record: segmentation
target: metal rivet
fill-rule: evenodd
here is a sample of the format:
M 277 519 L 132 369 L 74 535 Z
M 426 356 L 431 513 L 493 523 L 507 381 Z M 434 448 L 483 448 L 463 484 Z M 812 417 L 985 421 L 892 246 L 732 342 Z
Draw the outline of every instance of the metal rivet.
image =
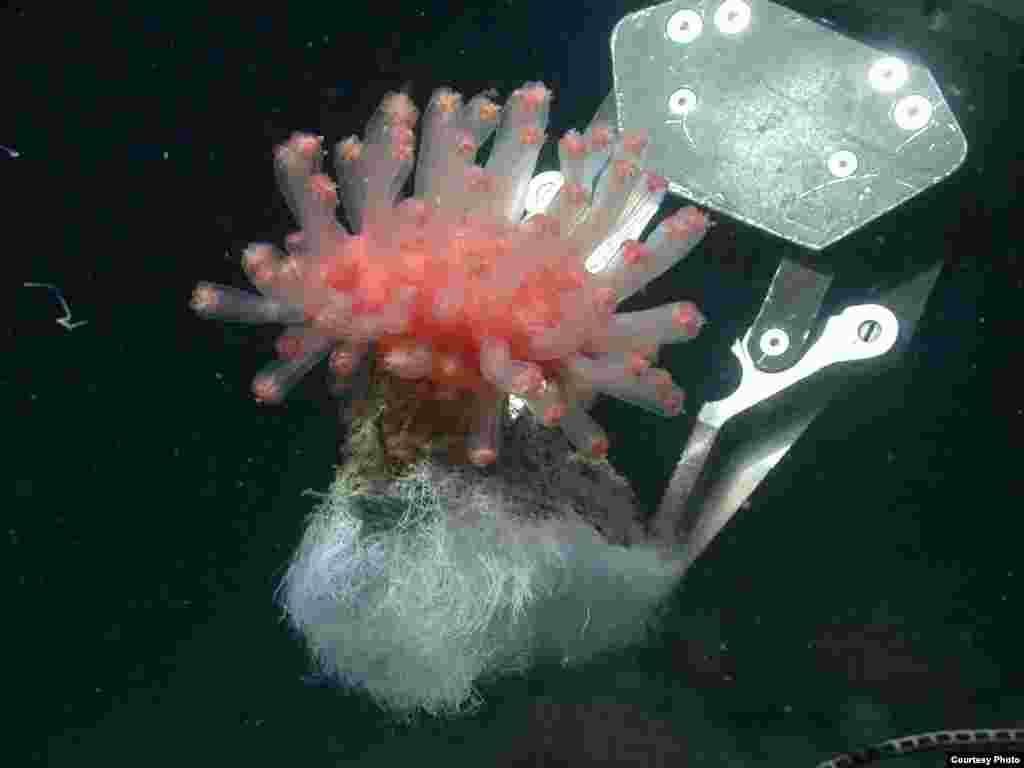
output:
M 681 10 L 673 14 L 666 23 L 666 36 L 674 42 L 685 44 L 691 42 L 699 37 L 703 29 L 703 20 L 699 13 L 692 10 Z
M 909 78 L 909 71 L 905 61 L 896 57 L 885 57 L 878 60 L 870 67 L 868 75 L 869 83 L 877 90 L 883 92 L 892 92 L 904 86 Z
M 832 154 L 828 160 L 828 167 L 831 174 L 837 178 L 846 178 L 854 174 L 858 167 L 858 160 L 856 155 L 852 152 L 845 150 L 841 150 Z
M 897 102 L 893 112 L 894 120 L 900 128 L 910 131 L 915 131 L 927 126 L 932 117 L 933 108 L 929 100 L 923 96 L 917 95 L 910 95 Z
M 560 172 L 551 170 L 539 173 L 531 179 L 528 185 L 524 209 L 529 215 L 546 209 L 560 189 L 564 182 L 564 177 Z
M 768 329 L 761 335 L 759 347 L 762 353 L 767 356 L 778 356 L 785 353 L 789 347 L 789 340 L 788 335 L 783 329 Z
M 872 320 L 866 320 L 858 326 L 858 336 L 860 340 L 866 343 L 871 343 L 878 339 L 882 332 L 882 326 L 878 321 Z
M 725 0 L 716 11 L 714 17 L 716 27 L 724 34 L 736 34 L 745 30 L 750 24 L 752 12 L 749 4 L 740 0 Z
M 678 116 L 687 115 L 696 109 L 697 105 L 697 96 L 695 92 L 688 88 L 680 88 L 675 91 L 669 96 L 668 109 L 671 114 Z

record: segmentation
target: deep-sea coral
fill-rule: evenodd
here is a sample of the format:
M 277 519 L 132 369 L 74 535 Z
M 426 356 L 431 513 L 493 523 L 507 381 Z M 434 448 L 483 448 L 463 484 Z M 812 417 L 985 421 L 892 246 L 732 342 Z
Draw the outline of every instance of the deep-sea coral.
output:
M 542 83 L 528 83 L 513 93 L 503 111 L 485 94 L 467 102 L 450 89 L 436 90 L 424 116 L 418 163 L 415 159 L 416 108 L 405 93 L 387 95 L 367 126 L 363 141 L 352 136 L 336 146 L 337 184 L 322 171 L 322 138 L 297 133 L 275 151 L 282 190 L 302 229 L 286 239 L 286 253 L 268 244 L 251 245 L 244 254 L 244 269 L 258 294 L 206 282 L 198 284 L 190 302 L 199 315 L 236 321 L 286 324 L 277 346 L 278 359 L 254 377 L 252 392 L 261 402 L 278 403 L 302 376 L 325 357 L 340 390 L 375 357 L 377 375 L 415 383 L 404 397 L 422 402 L 456 403 L 465 418 L 447 426 L 451 432 L 464 431 L 465 456 L 481 467 L 496 461 L 507 395 L 521 397 L 545 426 L 559 425 L 580 453 L 601 457 L 608 450 L 607 436 L 586 410 L 600 392 L 671 417 L 680 412 L 683 394 L 666 371 L 652 367 L 659 346 L 696 336 L 704 320 L 693 303 L 681 302 L 642 311 L 617 313 L 615 308 L 686 255 L 702 239 L 709 222 L 700 211 L 689 207 L 662 221 L 643 244 L 626 236 L 652 217 L 666 192 L 665 179 L 641 169 L 647 139 L 641 134 L 615 135 L 609 126 L 595 121 L 584 134 L 569 130 L 557 145 L 565 182 L 545 211 L 523 219 L 525 195 L 544 139 L 551 93 Z M 408 425 L 392 437 L 388 450 L 410 459 L 445 426 L 432 422 L 427 430 Z M 474 163 L 478 150 L 494 134 L 485 166 Z M 415 171 L 413 196 L 398 199 Z M 340 226 L 335 212 L 340 200 L 348 227 Z
M 604 460 L 609 441 L 587 410 L 600 392 L 671 417 L 680 412 L 683 396 L 667 371 L 652 367 L 660 346 L 694 337 L 705 320 L 691 302 L 618 313 L 616 307 L 685 256 L 704 237 L 709 221 L 692 207 L 663 220 L 644 243 L 629 238 L 649 224 L 666 192 L 665 179 L 642 170 L 645 136 L 615 134 L 598 121 L 581 134 L 570 130 L 558 145 L 564 183 L 544 211 L 524 218 L 524 201 L 543 141 L 551 92 L 538 82 L 515 90 L 503 112 L 486 94 L 463 101 L 447 88 L 435 92 L 425 115 L 418 162 L 414 162 L 416 109 L 404 93 L 386 96 L 361 140 L 349 137 L 336 147 L 337 184 L 321 171 L 322 139 L 297 133 L 275 152 L 282 190 L 302 229 L 286 239 L 285 253 L 268 244 L 251 245 L 244 254 L 244 270 L 259 294 L 205 282 L 195 287 L 191 306 L 204 317 L 285 324 L 274 362 L 255 377 L 252 390 L 259 402 L 276 403 L 317 363 L 328 357 L 334 390 L 357 389 L 344 462 L 305 531 L 277 594 L 289 624 L 302 635 L 326 680 L 360 688 L 393 712 L 456 713 L 473 705 L 479 680 L 552 654 L 564 661 L 581 660 L 640 637 L 680 574 L 679 564 L 646 535 L 643 515 L 627 482 Z M 514 421 L 503 418 L 513 394 L 531 411 Z M 485 165 L 474 160 L 493 133 Z M 413 196 L 398 199 L 414 173 Z M 348 229 L 335 216 L 340 201 Z

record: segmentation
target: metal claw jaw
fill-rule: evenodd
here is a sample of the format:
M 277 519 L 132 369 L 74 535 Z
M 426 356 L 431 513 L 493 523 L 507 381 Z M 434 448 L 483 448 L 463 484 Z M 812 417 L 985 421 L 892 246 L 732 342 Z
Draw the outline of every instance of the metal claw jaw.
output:
M 836 363 L 864 361 L 883 356 L 895 347 L 901 327 L 896 315 L 882 304 L 854 305 L 827 319 L 821 334 L 794 366 L 778 372 L 761 371 L 750 353 L 752 328 L 730 348 L 742 368 L 738 389 L 721 400 L 706 402 L 700 409 L 695 427 L 687 442 L 650 528 L 653 538 L 674 558 L 680 560 L 683 571 L 693 563 L 787 452 L 824 405 L 819 394 L 811 398 L 806 387 L 800 394 L 806 405 L 789 404 L 787 417 L 780 417 L 779 411 L 756 431 L 757 437 L 729 447 L 733 450 L 712 457 L 720 435 L 729 420 L 740 419 L 761 404 L 785 396 L 786 392 Z M 767 350 L 771 345 L 772 332 L 765 332 L 760 346 Z M 835 391 L 835 380 L 829 390 Z
M 830 247 L 956 172 L 967 155 L 967 140 L 933 75 L 917 62 L 867 45 L 769 0 L 722 0 L 707 7 L 683 0 L 654 6 L 626 16 L 615 26 L 610 43 L 615 86 L 594 117 L 621 131 L 645 131 L 650 139 L 649 164 L 667 179 L 669 192 L 802 247 L 801 259 L 782 258 L 755 322 L 731 348 L 743 371 L 738 389 L 726 397 L 703 405 L 657 512 L 648 523 L 651 535 L 684 569 L 690 566 L 829 401 L 841 396 L 853 397 L 864 378 L 900 356 L 912 337 L 942 264 L 935 256 L 883 276 L 889 288 L 848 300 L 846 309 L 822 320 L 823 301 L 833 284 L 846 290 L 865 268 L 850 249 Z

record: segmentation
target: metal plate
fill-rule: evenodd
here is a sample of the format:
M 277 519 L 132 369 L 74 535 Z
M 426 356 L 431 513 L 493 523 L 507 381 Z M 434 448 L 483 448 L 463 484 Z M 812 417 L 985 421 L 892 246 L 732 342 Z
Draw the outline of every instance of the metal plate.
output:
M 930 72 L 910 60 L 876 50 L 767 0 L 711 0 L 703 2 L 670 2 L 624 17 L 612 32 L 611 47 L 615 81 L 615 122 L 624 130 L 646 129 L 652 138 L 647 164 L 669 179 L 671 192 L 812 249 L 822 249 L 942 180 L 960 166 L 968 151 L 965 137 Z

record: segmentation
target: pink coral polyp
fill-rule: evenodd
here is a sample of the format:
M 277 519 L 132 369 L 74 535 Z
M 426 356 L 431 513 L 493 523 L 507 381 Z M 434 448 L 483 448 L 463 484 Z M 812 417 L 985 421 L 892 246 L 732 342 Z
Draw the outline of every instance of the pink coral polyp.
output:
M 651 367 L 660 345 L 693 338 L 704 321 L 694 304 L 682 302 L 639 312 L 617 313 L 615 307 L 686 256 L 705 234 L 709 223 L 702 212 L 688 207 L 663 221 L 644 243 L 627 238 L 654 215 L 666 192 L 665 180 L 641 169 L 647 142 L 643 133 L 616 137 L 608 126 L 595 122 L 584 135 L 570 130 L 558 144 L 564 184 L 544 211 L 523 219 L 526 194 L 544 138 L 551 93 L 542 83 L 528 83 L 513 93 L 503 110 L 484 94 L 464 104 L 459 94 L 444 88 L 434 94 L 424 116 L 418 162 L 415 156 L 416 108 L 406 94 L 388 94 L 367 126 L 363 140 L 348 137 L 334 149 L 338 183 L 322 172 L 322 138 L 295 133 L 274 155 L 283 193 L 302 229 L 286 239 L 285 253 L 266 243 L 248 247 L 242 263 L 258 294 L 205 282 L 196 287 L 191 304 L 200 315 L 245 322 L 277 322 L 288 326 L 278 344 L 278 359 L 255 377 L 252 391 L 261 402 L 277 402 L 318 362 L 329 355 L 338 389 L 372 358 L 392 376 L 422 381 L 421 396 L 450 400 L 471 391 L 480 415 L 468 439 L 471 460 L 481 465 L 496 461 L 498 425 L 507 394 L 520 396 L 546 426 L 560 426 L 579 450 L 597 456 L 607 451 L 608 439 L 586 411 L 595 393 L 605 393 L 671 417 L 680 412 L 683 396 L 667 372 Z M 476 152 L 494 134 L 486 165 L 475 164 Z M 400 193 L 414 172 L 414 194 L 399 201 Z M 349 227 L 343 228 L 335 215 L 339 201 Z

